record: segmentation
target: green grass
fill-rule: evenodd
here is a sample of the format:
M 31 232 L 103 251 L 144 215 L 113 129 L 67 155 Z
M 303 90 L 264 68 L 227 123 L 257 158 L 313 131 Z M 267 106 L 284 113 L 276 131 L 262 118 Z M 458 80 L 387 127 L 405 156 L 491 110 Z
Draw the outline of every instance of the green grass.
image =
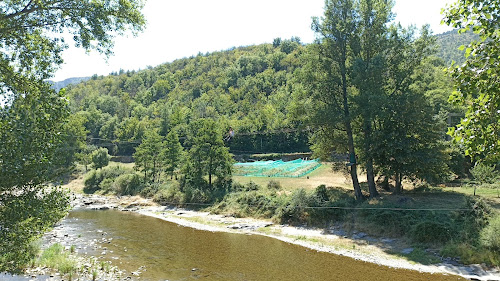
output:
M 411 253 L 405 255 L 403 254 L 398 253 L 394 253 L 407 259 L 408 260 L 418 263 L 426 265 L 434 264 L 442 262 L 441 261 L 441 259 L 430 253 L 427 253 L 424 249 L 416 247 Z
M 480 197 L 484 199 L 496 212 L 500 212 L 500 205 L 499 190 L 497 190 L 496 186 L 492 185 L 485 185 L 476 187 L 475 195 Z M 458 193 L 469 195 L 474 195 L 474 186 L 470 185 L 465 185 L 458 187 L 447 187 L 442 190 L 448 191 L 452 191 Z
M 54 269 L 63 274 L 73 273 L 77 271 L 77 262 L 70 256 L 68 252 L 64 251 L 64 246 L 58 243 L 51 245 L 48 249 L 44 250 L 39 258 L 37 263 L 39 266 L 43 266 Z

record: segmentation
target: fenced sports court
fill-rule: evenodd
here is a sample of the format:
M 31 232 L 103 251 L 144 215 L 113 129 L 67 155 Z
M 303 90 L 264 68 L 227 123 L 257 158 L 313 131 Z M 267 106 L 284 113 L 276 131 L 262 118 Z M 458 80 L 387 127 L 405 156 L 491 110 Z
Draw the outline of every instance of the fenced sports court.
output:
M 260 161 L 244 163 L 238 163 L 234 164 L 234 168 L 233 175 L 242 176 L 267 177 L 300 177 L 306 175 L 321 166 L 318 160 L 308 160 L 299 159 L 295 160 L 286 162 L 281 160 L 271 161 Z

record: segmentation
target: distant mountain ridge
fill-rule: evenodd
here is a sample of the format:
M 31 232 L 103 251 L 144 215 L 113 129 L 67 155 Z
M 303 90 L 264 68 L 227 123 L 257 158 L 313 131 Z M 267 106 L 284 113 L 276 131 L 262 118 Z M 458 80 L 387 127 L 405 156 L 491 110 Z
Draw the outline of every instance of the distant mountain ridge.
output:
M 48 82 L 52 84 L 53 86 L 51 87 L 57 91 L 58 91 L 63 88 L 67 87 L 68 85 L 75 84 L 86 81 L 90 79 L 90 77 L 71 77 L 73 78 L 69 78 L 62 81 L 56 82 L 49 80 Z

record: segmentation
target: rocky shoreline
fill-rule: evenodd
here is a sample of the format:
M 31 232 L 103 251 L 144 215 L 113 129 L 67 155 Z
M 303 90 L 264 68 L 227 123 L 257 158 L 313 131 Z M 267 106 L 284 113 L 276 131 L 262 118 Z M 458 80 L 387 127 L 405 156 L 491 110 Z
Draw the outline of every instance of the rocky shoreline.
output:
M 207 231 L 218 232 L 226 232 L 256 235 L 263 235 L 319 251 L 331 253 L 394 268 L 400 268 L 430 273 L 458 275 L 471 280 L 500 280 L 500 272 L 496 269 L 487 268 L 483 265 L 462 265 L 452 259 L 442 259 L 441 263 L 430 265 L 424 265 L 412 262 L 402 257 L 414 250 L 396 239 L 372 237 L 362 232 L 348 232 L 338 227 L 323 229 L 282 225 L 274 224 L 270 221 L 219 215 L 168 206 L 160 206 L 150 200 L 139 197 L 116 197 L 74 194 L 73 207 L 97 210 L 118 209 L 116 210 L 135 212 L 139 214 L 157 218 L 184 226 Z M 140 268 L 136 272 L 126 273 L 115 267 L 109 267 L 107 273 L 102 271 L 99 279 L 106 280 L 136 280 L 140 274 Z M 58 242 L 64 245 L 71 245 L 77 237 L 69 235 L 62 229 L 57 227 L 45 236 L 45 245 Z M 60 276 L 48 274 L 47 269 L 34 268 L 29 270 L 24 277 L 31 277 L 23 280 L 63 280 Z M 79 266 L 84 267 L 89 264 L 88 259 L 79 258 Z M 99 250 L 102 246 L 103 240 L 88 246 Z M 388 254 L 388 251 L 401 254 L 401 256 Z M 103 236 L 103 239 L 112 239 Z

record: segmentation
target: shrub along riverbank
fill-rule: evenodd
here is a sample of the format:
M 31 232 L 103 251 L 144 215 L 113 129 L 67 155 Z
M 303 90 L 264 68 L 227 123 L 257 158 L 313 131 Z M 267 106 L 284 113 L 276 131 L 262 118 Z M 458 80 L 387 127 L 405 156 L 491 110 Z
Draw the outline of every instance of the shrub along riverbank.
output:
M 224 214 L 241 217 L 270 218 L 280 224 L 301 225 L 320 227 L 340 226 L 347 231 L 361 231 L 372 236 L 401 238 L 416 249 L 437 249 L 434 253 L 444 257 L 459 257 L 462 264 L 485 263 L 491 265 L 500 265 L 500 217 L 494 209 L 480 197 L 433 187 L 423 186 L 416 188 L 401 195 L 383 193 L 381 197 L 359 203 L 355 201 L 353 192 L 349 190 L 321 185 L 314 189 L 285 189 L 277 182 L 271 181 L 264 187 L 251 182 L 246 184 L 234 183 L 223 188 L 197 188 L 182 180 L 170 180 L 160 184 L 143 184 L 140 174 L 136 173 L 133 169 L 119 166 L 110 166 L 86 173 L 84 192 L 91 193 L 126 195 L 139 195 L 153 199 L 159 203 L 209 210 L 214 213 Z M 430 256 L 424 257 L 414 254 L 407 256 L 421 262 L 433 261 Z

